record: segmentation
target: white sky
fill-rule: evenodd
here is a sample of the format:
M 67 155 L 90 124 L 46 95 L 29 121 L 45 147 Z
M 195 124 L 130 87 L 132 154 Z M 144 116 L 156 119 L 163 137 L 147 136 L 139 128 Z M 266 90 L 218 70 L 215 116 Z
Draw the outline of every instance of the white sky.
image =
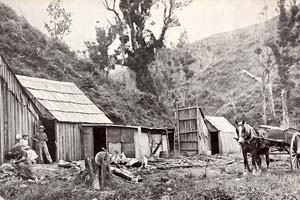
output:
M 172 29 L 167 33 L 168 37 L 167 38 L 168 42 L 177 42 L 180 32 L 185 29 L 191 42 L 196 41 L 213 34 L 224 32 L 248 26 L 262 22 L 258 13 L 261 12 L 265 1 L 268 6 L 268 17 L 270 18 L 276 15 L 275 8 L 278 0 L 194 0 L 192 4 L 178 13 L 178 16 L 181 23 L 181 27 Z M 111 13 L 105 10 L 101 0 L 63 0 L 63 7 L 72 14 L 72 20 L 71 33 L 65 37 L 65 42 L 74 50 L 80 49 L 81 50 L 85 48 L 83 42 L 86 41 L 95 39 L 95 30 L 94 28 L 97 20 L 99 20 L 101 24 L 106 24 L 106 19 L 110 19 L 112 15 Z M 10 6 L 20 15 L 24 15 L 31 24 L 42 31 L 47 33 L 44 27 L 44 22 L 48 21 L 46 9 L 50 1 L 51 0 L 0 0 L 2 2 Z

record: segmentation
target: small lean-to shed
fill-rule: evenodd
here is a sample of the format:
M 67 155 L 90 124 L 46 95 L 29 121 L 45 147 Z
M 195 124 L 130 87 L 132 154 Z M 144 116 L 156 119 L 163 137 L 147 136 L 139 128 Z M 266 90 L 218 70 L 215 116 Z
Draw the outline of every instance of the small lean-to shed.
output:
M 207 126 L 210 136 L 211 142 L 211 153 L 214 154 L 226 154 L 230 153 L 239 152 L 240 148 L 238 142 L 233 138 L 236 137 L 236 132 L 235 128 L 227 119 L 223 117 L 219 117 L 205 116 L 205 122 Z
M 16 134 L 28 133 L 30 138 L 35 132 L 39 119 L 39 111 L 31 100 L 29 96 L 16 77 L 2 56 L 0 56 L 0 164 L 4 162 L 4 158 L 7 153 L 12 147 L 15 143 Z M 29 141 L 31 146 L 31 141 Z
M 84 157 L 88 157 L 95 156 L 95 154 L 103 149 L 108 149 L 111 154 L 116 152 L 120 153 L 123 152 L 128 157 L 140 159 L 143 159 L 144 156 L 159 156 L 160 152 L 164 151 L 165 152 L 169 152 L 169 146 L 167 134 L 167 129 L 159 128 L 153 128 L 138 126 L 128 126 L 108 124 L 83 124 L 82 126 L 84 145 Z M 151 154 L 157 149 L 156 154 Z
M 24 76 L 17 76 L 18 79 L 25 88 L 38 108 L 42 115 L 41 120 L 46 129 L 47 134 L 49 139 L 48 144 L 50 154 L 54 160 L 78 160 L 84 158 L 83 149 L 84 144 L 83 141 L 83 137 L 81 133 L 81 124 L 112 124 L 112 121 L 72 82 L 64 82 Z

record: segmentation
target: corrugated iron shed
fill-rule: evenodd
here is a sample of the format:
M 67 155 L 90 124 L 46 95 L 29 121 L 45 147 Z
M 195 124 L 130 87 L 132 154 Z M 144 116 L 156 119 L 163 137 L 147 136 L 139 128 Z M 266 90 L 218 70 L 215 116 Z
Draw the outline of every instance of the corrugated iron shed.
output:
M 209 122 L 217 129 L 220 131 L 227 132 L 235 132 L 235 128 L 226 118 L 222 117 L 209 116 L 205 116 L 205 119 Z
M 20 82 L 28 91 L 42 106 L 46 108 L 53 117 L 54 118 L 61 122 L 84 123 L 113 123 L 91 100 L 89 100 L 86 96 L 74 83 L 70 82 L 64 82 L 24 76 L 17 75 L 17 77 Z

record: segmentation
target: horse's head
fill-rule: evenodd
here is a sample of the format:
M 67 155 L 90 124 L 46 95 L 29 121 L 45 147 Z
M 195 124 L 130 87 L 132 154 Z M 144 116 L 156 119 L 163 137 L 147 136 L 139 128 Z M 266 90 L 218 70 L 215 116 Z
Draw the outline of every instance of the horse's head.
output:
M 251 133 L 247 132 L 245 126 L 245 121 L 243 120 L 240 122 L 235 121 L 236 126 L 236 130 L 237 136 L 236 140 L 241 144 L 245 143 L 245 142 Z

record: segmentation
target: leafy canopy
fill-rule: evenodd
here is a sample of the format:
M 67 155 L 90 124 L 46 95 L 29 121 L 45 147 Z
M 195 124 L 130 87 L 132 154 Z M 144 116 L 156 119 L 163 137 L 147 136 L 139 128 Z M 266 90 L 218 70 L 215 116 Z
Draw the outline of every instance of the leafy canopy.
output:
M 155 53 L 164 46 L 166 34 L 169 29 L 180 25 L 179 21 L 175 13 L 182 8 L 190 4 L 192 0 L 113 0 L 103 0 L 103 3 L 108 11 L 114 12 L 115 18 L 115 22 L 120 29 L 113 29 L 116 31 L 116 35 L 121 42 L 115 55 L 114 54 L 114 59 L 120 64 L 127 66 L 135 72 L 136 72 L 136 86 L 143 91 L 157 94 L 157 88 L 155 88 L 155 82 L 153 79 L 149 70 L 149 66 L 155 59 Z M 155 21 L 151 18 L 152 13 L 161 11 L 160 15 L 162 19 L 162 22 Z M 161 24 L 160 33 L 157 35 L 154 34 L 153 27 L 156 24 Z M 117 56 L 123 53 L 123 56 Z
M 70 28 L 72 21 L 71 17 L 71 13 L 66 11 L 61 5 L 62 1 L 60 0 L 52 0 L 49 4 L 47 8 L 48 16 L 50 17 L 50 21 L 44 25 L 48 32 L 51 36 L 53 38 L 56 40 L 62 40 L 64 36 L 68 35 L 70 32 Z

